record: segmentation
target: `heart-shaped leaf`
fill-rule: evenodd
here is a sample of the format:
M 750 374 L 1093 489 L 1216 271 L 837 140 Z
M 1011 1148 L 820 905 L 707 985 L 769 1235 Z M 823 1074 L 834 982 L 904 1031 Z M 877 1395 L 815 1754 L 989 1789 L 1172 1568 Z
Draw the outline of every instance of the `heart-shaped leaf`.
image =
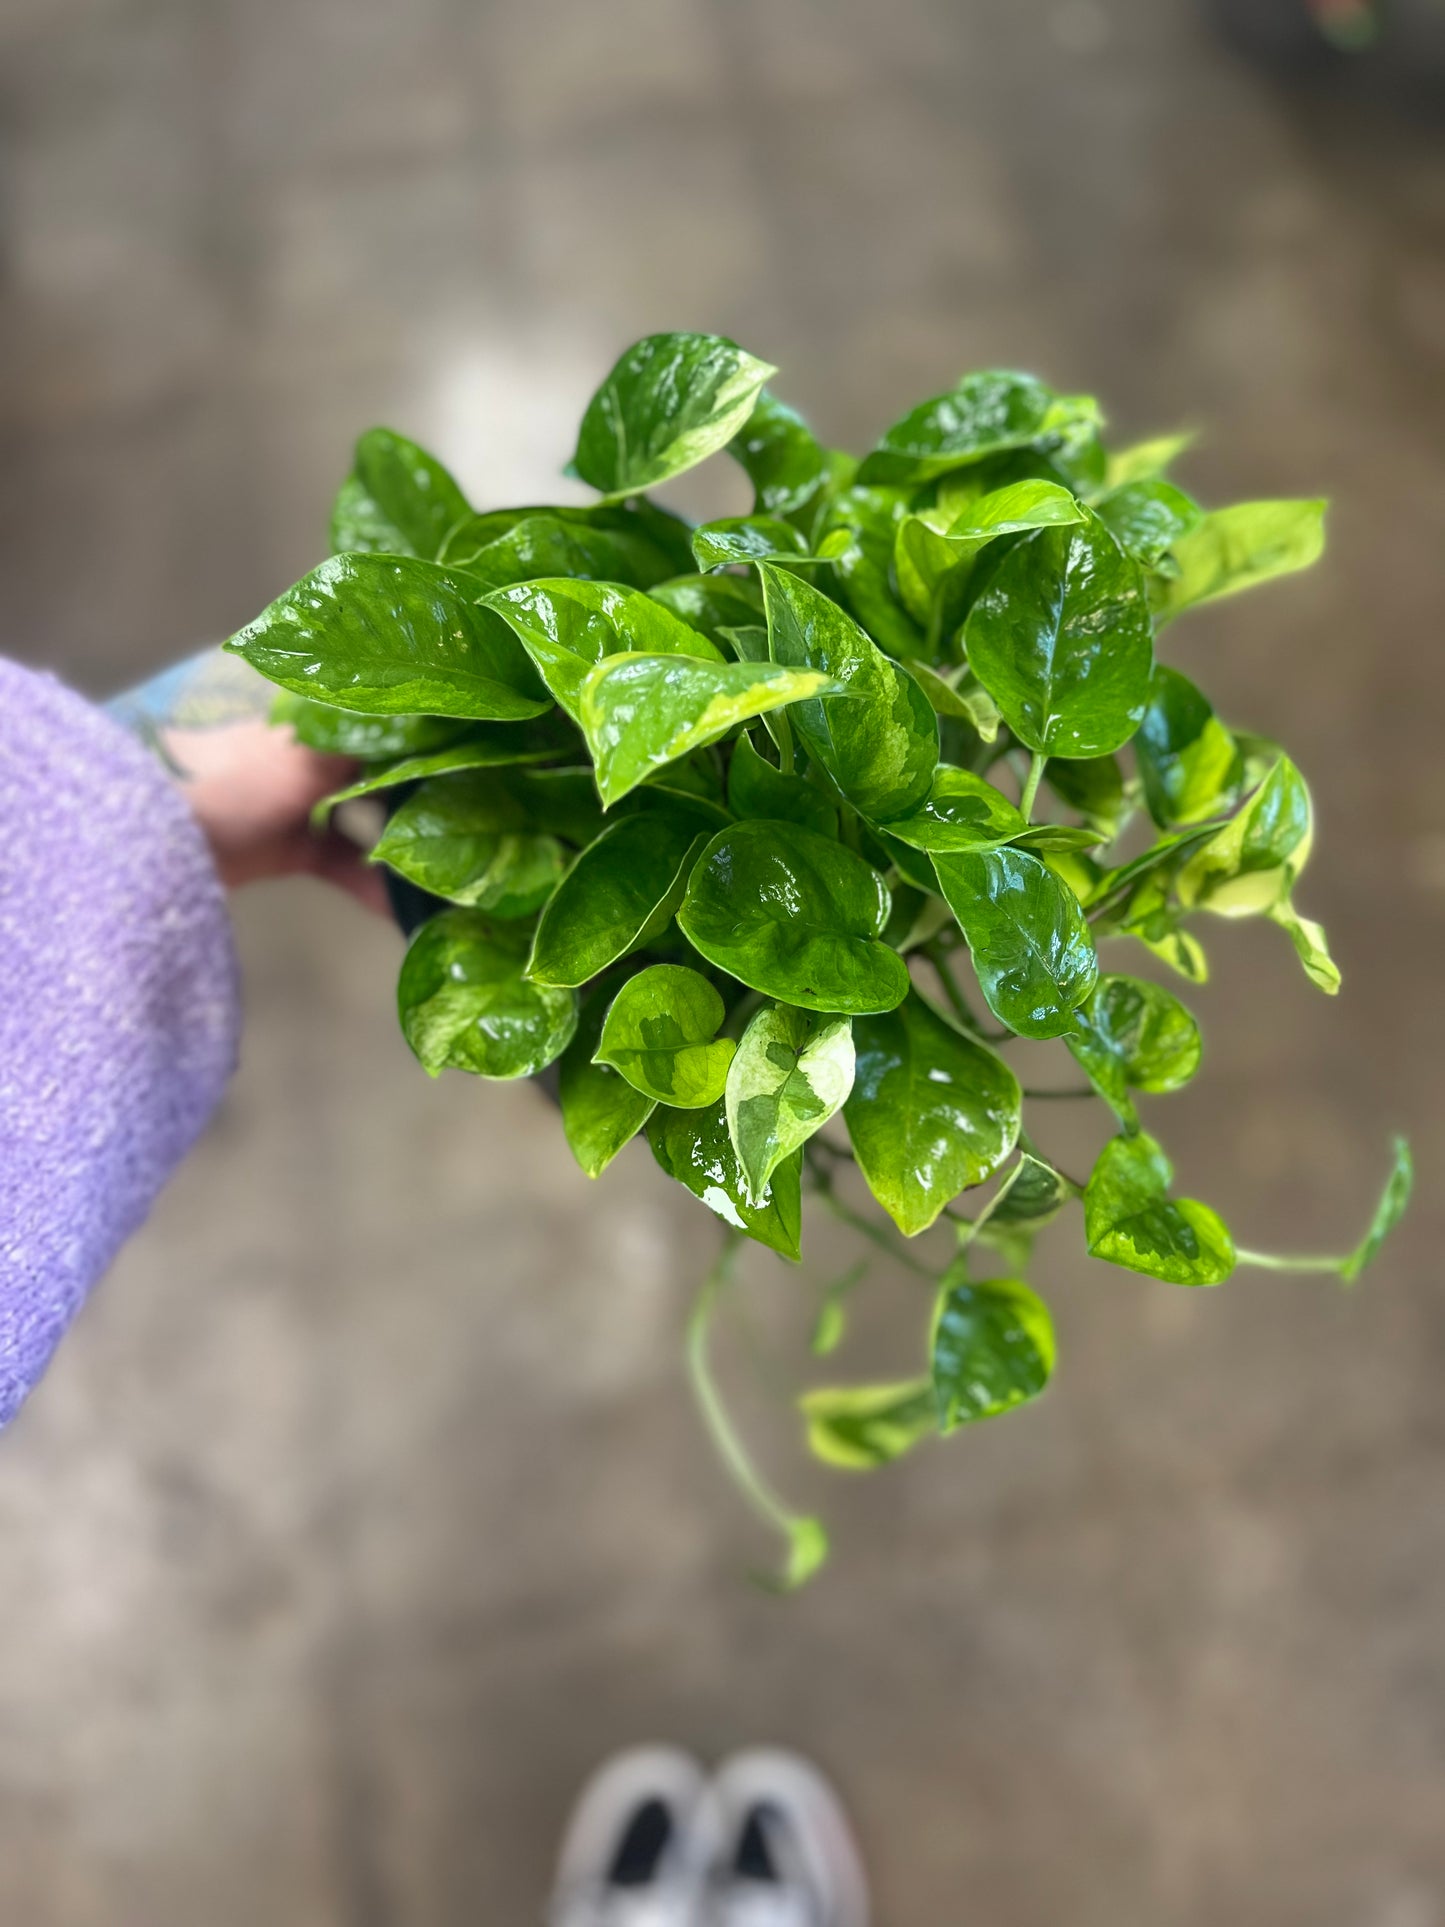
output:
M 951 520 L 942 510 L 909 515 L 899 524 L 895 544 L 894 566 L 899 592 L 910 613 L 936 637 L 952 632 L 966 611 L 958 600 L 983 550 L 1000 537 L 1046 527 L 1070 526 L 1082 522 L 1086 512 L 1069 489 L 1046 480 L 1026 479 L 977 497 Z
M 938 758 L 938 723 L 931 706 L 914 679 L 883 655 L 866 633 L 832 600 L 794 574 L 766 562 L 761 567 L 772 660 L 798 670 L 811 669 L 828 677 L 835 691 L 798 705 L 789 719 L 808 752 L 860 813 L 883 823 L 916 807 L 927 793 Z
M 1185 909 L 1203 908 L 1227 918 L 1268 913 L 1286 897 L 1308 859 L 1313 835 L 1312 807 L 1308 789 L 1295 764 L 1282 755 L 1245 805 L 1226 825 L 1198 846 L 1175 876 L 1175 892 Z
M 849 1019 L 820 1017 L 786 1005 L 771 1005 L 758 1012 L 748 1026 L 728 1069 L 724 1102 L 730 1135 L 751 1199 L 761 1199 L 775 1170 L 837 1112 L 853 1086 L 854 1052 Z
M 1036 1233 L 1055 1219 L 1066 1204 L 1081 1193 L 1071 1180 L 1031 1153 L 1023 1150 L 973 1224 L 968 1237 L 994 1248 L 1011 1268 L 1021 1271 L 1029 1265 Z
M 1062 398 L 1031 376 L 1005 371 L 988 371 L 966 376 L 953 390 L 919 405 L 891 427 L 858 472 L 863 484 L 919 484 L 1005 450 L 1055 445 L 1079 420 L 1096 421 L 1097 405 L 1082 398 Z
M 671 763 L 724 736 L 738 724 L 812 696 L 829 685 L 826 675 L 767 663 L 721 663 L 677 655 L 634 654 L 606 658 L 590 671 L 581 688 L 578 717 L 595 764 L 597 785 L 606 807 Z
M 1136 480 L 1108 492 L 1095 506 L 1098 515 L 1123 550 L 1148 569 L 1172 573 L 1175 566 L 1169 555 L 1176 542 L 1202 521 L 1202 510 L 1189 496 L 1166 480 Z
M 1092 995 L 1075 1011 L 1075 1029 L 1065 1040 L 1071 1053 L 1128 1130 L 1138 1130 L 1138 1121 L 1129 1090 L 1162 1093 L 1179 1089 L 1193 1078 L 1200 1063 L 1202 1044 L 1196 1020 L 1178 999 L 1158 985 L 1122 975 L 1101 975 Z
M 729 444 L 728 452 L 737 460 L 755 486 L 755 512 L 797 518 L 814 506 L 829 484 L 840 484 L 857 467 L 853 458 L 823 449 L 799 414 L 764 389 L 759 395 L 751 415 Z
M 617 1070 L 639 1093 L 681 1110 L 715 1105 L 723 1095 L 729 1065 L 737 1048 L 733 1040 L 715 1036 L 727 1013 L 721 997 L 701 974 L 680 965 L 658 964 L 640 972 L 622 985 L 607 1011 L 594 1059 Z
M 492 771 L 483 770 L 426 780 L 391 816 L 371 858 L 384 863 L 430 894 L 507 919 L 527 916 L 547 901 L 566 868 L 566 856 L 555 836 L 525 826 L 525 813 L 512 793 L 497 784 Z
M 969 1186 L 979 1184 L 1003 1163 L 1017 1140 L 1020 1124 L 1021 1089 L 1012 1071 L 995 1053 L 956 1032 L 914 992 L 892 1013 L 855 1020 L 853 1031 L 857 1074 L 843 1113 L 860 1168 L 874 1196 L 908 1237 L 933 1225 L 945 1205 Z
M 1235 1266 L 1235 1247 L 1227 1227 L 1212 1209 L 1192 1199 L 1170 1200 L 1167 1195 L 1173 1173 L 1168 1160 L 1154 1139 L 1144 1134 L 1112 1139 L 1102 1151 L 1089 1178 L 1084 1198 L 1087 1245 L 1092 1256 L 1168 1282 L 1194 1286 L 1218 1285 L 1230 1276 Z
M 657 1101 L 636 1090 L 615 1069 L 594 1059 L 612 992 L 601 985 L 584 1000 L 576 1033 L 563 1054 L 559 1066 L 558 1096 L 565 1136 L 579 1166 L 588 1177 L 597 1178 L 647 1121 Z
M 526 954 L 526 936 L 500 928 L 474 910 L 450 910 L 422 924 L 408 948 L 398 983 L 398 1009 L 403 1033 L 417 1057 L 432 1076 L 452 1067 L 502 1081 L 528 1076 L 552 1063 L 565 1049 L 578 1025 L 576 992 L 528 983 L 521 974 Z
M 691 467 L 725 445 L 749 418 L 762 386 L 777 370 L 749 355 L 725 338 L 693 332 L 646 336 L 623 354 L 587 405 L 572 466 L 578 476 L 609 497 L 639 493 Z
M 870 1470 L 896 1461 L 920 1441 L 937 1433 L 937 1407 L 930 1380 L 916 1379 L 891 1384 L 822 1388 L 808 1392 L 798 1402 L 807 1424 L 809 1449 L 824 1463 L 847 1470 Z
M 1272 578 L 1309 567 L 1318 559 L 1324 547 L 1324 517 L 1328 504 L 1322 500 L 1248 502 L 1210 513 L 1172 546 L 1175 574 L 1156 579 L 1153 594 L 1157 619 L 1161 625 L 1190 606 L 1242 591 Z
M 386 555 L 335 555 L 295 585 L 224 646 L 283 688 L 364 713 L 514 720 L 539 715 L 551 706 L 533 667 L 505 622 L 476 602 L 466 579 L 427 561 Z
M 660 1105 L 647 1122 L 647 1136 L 657 1161 L 664 1171 L 691 1191 L 724 1222 L 789 1259 L 798 1260 L 801 1223 L 801 1153 L 797 1153 L 775 1170 L 765 1205 L 751 1204 L 729 1135 L 722 1102 L 709 1108 L 682 1110 Z
M 645 593 L 616 584 L 564 579 L 527 581 L 489 595 L 485 606 L 497 613 L 515 633 L 551 694 L 573 719 L 579 717 L 582 685 L 592 667 L 612 655 L 629 652 L 723 661 L 722 654 L 711 642 Z
M 533 580 L 571 578 L 648 588 L 671 573 L 674 563 L 648 539 L 545 512 L 521 520 L 503 535 L 463 558 L 458 541 L 450 544 L 451 565 L 478 585 L 478 594 Z
M 692 536 L 692 550 L 698 569 L 705 573 L 730 566 L 746 565 L 762 560 L 792 561 L 808 554 L 806 541 L 792 525 L 771 514 L 715 520 L 698 528 Z
M 1051 1378 L 1057 1353 L 1053 1325 L 1047 1306 L 1025 1283 L 1012 1278 L 970 1283 L 962 1258 L 943 1275 L 932 1335 L 932 1380 L 939 1431 L 945 1435 L 963 1425 L 1003 1413 L 1039 1395 Z
M 1152 624 L 1142 569 L 1118 545 L 1098 517 L 1087 511 L 1080 525 L 1026 536 L 1004 554 L 975 600 L 964 628 L 968 662 L 1020 740 L 1033 750 L 1050 756 L 1093 757 L 1119 748 L 1136 730 L 1148 702 L 1152 670 Z
M 343 485 L 332 512 L 331 545 L 334 552 L 383 552 L 434 560 L 440 556 L 450 530 L 470 515 L 470 505 L 449 472 L 419 445 L 384 427 L 365 432 L 356 444 L 352 474 Z
M 889 821 L 888 833 L 916 849 L 927 851 L 964 852 L 996 849 L 1024 834 L 1028 828 L 1025 818 L 1004 795 L 982 777 L 970 771 L 939 764 L 928 795 L 914 813 Z
M 547 903 L 537 927 L 527 973 L 533 981 L 572 986 L 584 984 L 612 963 L 661 933 L 669 923 L 682 896 L 692 863 L 706 842 L 695 819 L 663 810 L 642 812 L 612 824 L 582 852 Z
M 1076 896 L 1030 851 L 1007 848 L 970 854 L 936 854 L 933 860 L 942 893 L 963 929 L 986 1000 L 998 1019 L 1019 1035 L 1043 1039 L 1062 1035 L 1074 1027 L 1074 1013 L 1093 988 L 1097 975 L 1097 957 L 1089 929 Z
M 892 1009 L 908 993 L 909 979 L 904 961 L 881 940 L 891 906 L 888 890 L 872 866 L 840 845 L 800 827 L 765 821 L 739 824 L 715 837 L 695 866 L 678 918 L 679 927 L 702 956 L 750 987 L 792 1005 L 829 1014 L 858 1014 Z
M 1217 719 L 1205 696 L 1184 676 L 1170 667 L 1155 666 L 1149 702 L 1133 743 L 1150 815 L 1159 827 L 1169 829 L 1221 813 L 1230 804 L 1243 778 L 1243 762 L 1233 736 Z

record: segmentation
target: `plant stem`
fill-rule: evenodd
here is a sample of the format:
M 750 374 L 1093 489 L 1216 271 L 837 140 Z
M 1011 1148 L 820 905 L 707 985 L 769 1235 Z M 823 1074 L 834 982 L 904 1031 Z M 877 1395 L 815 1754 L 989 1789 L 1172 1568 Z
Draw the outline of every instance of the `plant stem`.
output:
M 1044 753 L 1035 751 L 1032 755 L 1029 771 L 1020 798 L 1019 808 L 1026 822 L 1031 821 L 1039 786 L 1047 759 Z
M 1023 1087 L 1022 1096 L 1026 1099 L 1055 1100 L 1080 1100 L 1093 1098 L 1096 1094 L 1092 1086 L 1045 1089 Z
M 1257 1252 L 1236 1248 L 1236 1258 L 1239 1264 L 1280 1272 L 1323 1274 L 1338 1274 L 1346 1261 L 1345 1257 L 1307 1256 L 1282 1256 Z
M 686 1339 L 687 1368 L 695 1399 L 718 1455 L 742 1496 L 762 1520 L 779 1531 L 790 1543 L 799 1518 L 772 1489 L 751 1462 L 735 1430 L 712 1377 L 707 1352 L 710 1317 L 717 1298 L 730 1282 L 740 1242 L 739 1234 L 729 1233 L 717 1260 L 700 1287 L 688 1320 Z

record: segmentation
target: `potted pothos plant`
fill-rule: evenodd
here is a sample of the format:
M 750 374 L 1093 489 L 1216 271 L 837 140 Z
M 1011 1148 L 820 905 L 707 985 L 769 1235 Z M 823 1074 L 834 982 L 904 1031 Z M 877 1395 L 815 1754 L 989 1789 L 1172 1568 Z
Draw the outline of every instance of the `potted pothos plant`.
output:
M 1203 981 L 1209 921 L 1256 915 L 1277 925 L 1319 990 L 1339 987 L 1323 931 L 1295 903 L 1312 838 L 1310 791 L 1279 745 L 1223 723 L 1199 688 L 1156 654 L 1161 631 L 1190 608 L 1311 564 L 1323 544 L 1321 501 L 1259 501 L 1207 512 L 1165 476 L 1186 437 L 1109 450 L 1096 403 L 1016 372 L 975 373 L 901 417 L 862 460 L 826 447 L 766 385 L 777 371 L 723 338 L 681 332 L 644 338 L 621 357 L 588 405 L 569 472 L 597 492 L 593 504 L 475 510 L 439 461 L 388 429 L 363 434 L 332 514 L 331 555 L 228 644 L 281 688 L 274 715 L 311 744 L 363 758 L 364 774 L 327 804 L 383 792 L 391 809 L 373 856 L 421 894 L 397 989 L 401 1028 L 423 1067 L 502 1079 L 553 1075 L 564 1135 L 582 1171 L 596 1179 L 634 1137 L 727 1228 L 724 1252 L 698 1297 L 688 1350 L 704 1412 L 745 1491 L 788 1541 L 782 1583 L 799 1584 L 826 1555 L 823 1526 L 786 1508 L 754 1470 L 708 1375 L 705 1319 L 739 1239 L 798 1260 L 806 1192 L 937 1283 L 913 1379 L 811 1389 L 800 1400 L 812 1448 L 832 1464 L 867 1467 L 1036 1397 L 1055 1368 L 1051 1315 L 1026 1278 L 1034 1234 L 1063 1211 L 1076 1212 L 1092 1257 L 1182 1287 L 1219 1286 L 1244 1264 L 1358 1277 L 1406 1206 L 1412 1167 L 1402 1140 L 1365 1239 L 1340 1257 L 1297 1259 L 1241 1250 L 1214 1208 L 1173 1192 L 1170 1163 L 1137 1107 L 1192 1080 L 1202 1052 L 1194 1016 L 1160 977 Z M 1086 1178 L 1062 1171 L 1007 1054 L 1016 1040 L 1061 1040 L 1112 1129 Z M 647 493 L 719 451 L 741 465 L 756 492 L 752 513 L 689 527 Z M 836 1343 L 849 1274 L 827 1297 L 815 1350 Z

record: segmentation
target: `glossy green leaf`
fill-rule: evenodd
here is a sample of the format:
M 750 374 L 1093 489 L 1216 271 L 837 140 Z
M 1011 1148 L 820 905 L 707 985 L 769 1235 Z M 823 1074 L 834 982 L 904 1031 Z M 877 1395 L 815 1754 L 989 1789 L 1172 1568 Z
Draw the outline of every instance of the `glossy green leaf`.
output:
M 927 795 L 938 756 L 938 721 L 917 681 L 882 654 L 865 632 L 832 600 L 790 572 L 766 563 L 760 565 L 773 661 L 797 670 L 812 669 L 827 677 L 837 690 L 796 705 L 789 720 L 808 752 L 859 812 L 881 823 L 906 813 Z
M 1166 480 L 1134 480 L 1110 491 L 1096 504 L 1096 512 L 1124 552 L 1152 571 L 1167 565 L 1171 574 L 1174 566 L 1168 559 L 1177 542 L 1200 524 L 1203 513 L 1193 499 Z
M 1407 1139 L 1397 1136 L 1393 1142 L 1391 1170 L 1368 1229 L 1361 1242 L 1340 1267 L 1340 1277 L 1348 1284 L 1353 1284 L 1363 1271 L 1374 1262 L 1386 1239 L 1402 1219 L 1411 1197 L 1414 1176 L 1412 1155 Z
M 856 1075 L 843 1113 L 859 1166 L 874 1196 L 907 1237 L 925 1231 L 960 1190 L 981 1183 L 1002 1164 L 1017 1140 L 1020 1124 L 1021 1089 L 1011 1069 L 994 1053 L 955 1030 L 913 991 L 899 1010 L 854 1021 Z
M 1053 756 L 1094 757 L 1118 748 L 1134 733 L 1148 702 L 1152 670 L 1152 626 L 1142 569 L 1122 551 L 1102 523 L 1089 513 L 1075 529 L 1045 530 L 1020 540 L 1004 555 L 974 603 L 964 630 L 969 663 L 1018 737 L 1031 749 Z
M 761 1200 L 778 1165 L 797 1150 L 838 1111 L 851 1090 L 854 1074 L 854 1050 L 849 1019 L 821 1017 L 786 1005 L 770 1005 L 759 1011 L 748 1025 L 728 1070 L 724 1100 L 729 1132 L 750 1198 Z
M 1296 910 L 1290 897 L 1286 896 L 1274 904 L 1267 914 L 1290 938 L 1308 977 L 1315 986 L 1329 995 L 1338 994 L 1342 981 L 1341 971 L 1331 956 L 1325 931 L 1319 923 L 1301 916 Z
M 432 752 L 461 738 L 469 729 L 467 722 L 456 718 L 419 715 L 366 715 L 315 701 L 283 689 L 278 691 L 269 710 L 271 723 L 291 726 L 298 740 L 318 751 L 366 760 Z
M 746 565 L 762 560 L 789 561 L 807 555 L 807 545 L 802 536 L 791 524 L 771 514 L 720 519 L 703 525 L 692 534 L 692 550 L 698 569 L 705 573 L 730 566 Z
M 799 414 L 764 389 L 759 395 L 751 415 L 729 444 L 728 451 L 739 463 L 755 486 L 755 511 L 778 516 L 800 516 L 816 503 L 828 484 L 856 466 L 851 459 L 823 449 Z
M 721 337 L 690 332 L 647 336 L 625 351 L 590 401 L 583 419 L 572 467 L 577 475 L 606 495 L 622 496 L 644 491 L 688 469 L 727 444 L 749 419 L 763 384 L 777 371 Z
M 1034 1238 L 1080 1191 L 1069 1179 L 1032 1153 L 1023 1150 L 973 1224 L 968 1238 L 987 1244 L 1001 1255 L 1005 1263 L 1015 1270 L 1024 1270 L 1031 1261 Z
M 623 983 L 608 1009 L 595 1058 L 617 1070 L 635 1090 L 680 1110 L 710 1107 L 722 1099 L 729 1065 L 737 1048 L 733 1040 L 715 1035 L 727 1014 L 722 999 L 705 977 L 681 965 L 658 964 L 643 970 Z
M 690 627 L 706 636 L 722 654 L 730 653 L 726 641 L 727 631 L 764 623 L 761 588 L 753 578 L 727 574 L 710 576 L 685 573 L 656 585 L 647 592 L 652 598 Z
M 943 1275 L 932 1335 L 932 1385 L 936 1403 L 938 1430 L 945 1435 L 966 1424 L 1002 1414 L 1042 1393 L 1052 1375 L 1056 1356 L 1054 1328 L 1047 1306 L 1025 1283 L 1012 1278 L 970 1283 L 962 1258 Z
M 660 1105 L 647 1123 L 647 1136 L 660 1167 L 694 1194 L 727 1224 L 793 1261 L 799 1257 L 801 1222 L 801 1152 L 783 1163 L 774 1173 L 767 1203 L 757 1208 L 747 1198 L 743 1176 L 730 1140 L 722 1102 L 703 1110 L 680 1110 Z
M 636 1090 L 610 1065 L 593 1061 L 614 987 L 601 984 L 584 999 L 576 1032 L 560 1059 L 558 1094 L 564 1132 L 576 1162 L 587 1176 L 596 1179 L 648 1121 L 657 1101 Z
M 1089 1178 L 1084 1198 L 1087 1245 L 1092 1256 L 1168 1282 L 1198 1286 L 1219 1284 L 1229 1277 L 1235 1266 L 1235 1247 L 1227 1227 L 1212 1209 L 1192 1199 L 1170 1200 L 1167 1195 L 1173 1174 L 1168 1160 L 1154 1139 L 1142 1134 L 1112 1139 L 1102 1151 Z
M 1106 488 L 1112 491 L 1133 483 L 1161 478 L 1177 459 L 1191 447 L 1197 438 L 1193 431 L 1186 431 L 1141 442 L 1109 456 L 1106 471 Z
M 935 524 L 929 513 L 909 514 L 899 523 L 895 543 L 894 566 L 900 594 L 911 614 L 926 627 L 932 619 L 940 629 L 963 617 L 962 607 L 954 613 L 948 609 L 948 589 L 968 578 L 983 550 L 1000 537 L 1048 527 L 1073 526 L 1083 521 L 1086 511 L 1067 488 L 1044 480 L 1027 479 L 984 494 L 970 502 L 957 516 Z
M 435 778 L 422 783 L 393 813 L 371 855 L 431 894 L 508 919 L 526 916 L 547 901 L 566 868 L 566 856 L 555 836 L 529 828 L 514 795 L 498 785 L 491 770 L 479 770 Z
M 892 1009 L 906 996 L 910 982 L 904 961 L 882 941 L 891 903 L 881 876 L 865 861 L 842 846 L 796 825 L 760 821 L 740 823 L 715 837 L 696 864 L 677 919 L 680 929 L 702 956 L 738 980 L 782 1002 L 827 1014 L 861 1014 Z
M 636 654 L 607 658 L 590 671 L 582 686 L 578 717 L 594 761 L 599 791 L 607 807 L 668 764 L 726 735 L 734 727 L 766 712 L 813 697 L 829 685 L 826 675 L 769 663 L 720 663 L 677 655 Z
M 384 552 L 433 560 L 440 556 L 449 531 L 471 513 L 469 504 L 449 472 L 417 444 L 387 428 L 374 428 L 361 436 L 355 447 L 353 470 L 338 495 L 331 520 L 331 545 L 334 552 Z
M 567 1046 L 577 1026 L 577 999 L 574 991 L 527 983 L 522 974 L 527 939 L 472 910 L 450 910 L 421 925 L 407 950 L 398 985 L 398 1009 L 403 1033 L 416 1056 L 433 1077 L 449 1067 L 503 1080 L 530 1075 L 552 1063 Z
M 1312 810 L 1308 787 L 1290 759 L 1281 756 L 1261 785 L 1232 819 L 1195 850 L 1175 876 L 1175 890 L 1180 902 L 1188 909 L 1203 908 L 1226 918 L 1268 913 L 1283 901 L 1307 861 L 1313 835 Z
M 1267 580 L 1311 566 L 1323 551 L 1325 500 L 1251 502 L 1212 512 L 1175 544 L 1172 552 L 1177 574 L 1155 580 L 1154 605 L 1161 624 L 1191 606 L 1243 591 Z
M 734 815 L 741 819 L 769 819 L 797 823 L 825 837 L 837 838 L 838 812 L 833 803 L 817 787 L 795 774 L 785 774 L 757 751 L 745 731 L 734 744 L 728 768 L 728 801 Z
M 1222 811 L 1231 801 L 1243 777 L 1242 760 L 1232 734 L 1219 722 L 1206 698 L 1185 676 L 1162 664 L 1154 670 L 1149 702 L 1133 744 L 1150 816 L 1162 828 L 1173 828 Z
M 478 725 L 448 747 L 408 756 L 369 771 L 364 776 L 323 798 L 312 810 L 312 823 L 322 825 L 339 805 L 373 793 L 438 776 L 476 769 L 527 765 L 555 759 L 567 746 L 559 731 L 548 727 L 549 719 L 542 718 L 534 729 L 525 724 Z
M 1097 977 L 1097 957 L 1087 923 L 1075 895 L 1030 851 L 1008 848 L 970 854 L 938 854 L 933 858 L 941 890 L 963 929 L 986 1000 L 996 1016 L 1016 1034 L 1034 1038 L 1056 1038 L 1074 1027 L 1074 1012 L 1092 990 Z
M 1194 1078 L 1203 1048 L 1196 1020 L 1181 1002 L 1158 985 L 1123 975 L 1103 975 L 1091 996 L 1075 1011 L 1075 1030 L 1064 1040 L 1075 1059 L 1129 1131 L 1139 1128 L 1137 1116 L 1129 1093 L 1132 1088 L 1155 1094 L 1176 1090 Z
M 1004 370 L 967 375 L 952 391 L 919 405 L 889 429 L 858 473 L 863 484 L 918 484 L 1002 451 L 1033 446 L 1048 448 L 1082 415 L 1096 414 L 1092 403 L 1058 396 L 1033 377 Z
M 523 649 L 501 618 L 477 605 L 465 579 L 427 561 L 380 555 L 335 555 L 288 591 L 224 646 L 284 688 L 364 713 L 514 720 L 542 714 L 551 705 Z
M 699 836 L 697 819 L 669 811 L 650 811 L 627 817 L 609 826 L 576 860 L 545 907 L 537 927 L 527 973 L 535 981 L 574 986 L 586 983 L 609 965 L 661 933 L 670 922 L 685 888 L 691 864 L 707 839 Z
M 558 578 L 531 581 L 506 587 L 488 596 L 485 604 L 512 629 L 551 694 L 570 717 L 579 718 L 582 686 L 590 670 L 605 658 L 621 653 L 645 653 L 722 661 L 722 655 L 712 643 L 648 594 L 618 584 Z
M 937 1407 L 930 1380 L 916 1379 L 893 1384 L 823 1388 L 808 1392 L 798 1402 L 807 1424 L 809 1449 L 824 1463 L 847 1470 L 870 1470 L 895 1461 L 923 1439 L 937 1434 Z
M 536 505 L 470 514 L 449 531 L 439 561 L 468 572 L 476 563 L 494 588 L 533 576 L 573 573 L 582 578 L 615 580 L 646 588 L 692 566 L 689 524 L 646 500 L 628 504 Z
M 449 545 L 450 566 L 476 584 L 478 595 L 534 580 L 566 578 L 625 584 L 643 590 L 668 577 L 674 562 L 646 538 L 545 512 L 524 519 L 474 553 L 462 555 L 459 542 Z
M 930 792 L 916 811 L 888 823 L 888 833 L 917 849 L 928 851 L 965 852 L 997 848 L 1024 833 L 1028 826 L 1022 815 L 1004 795 L 982 777 L 968 771 L 941 764 L 935 772 Z

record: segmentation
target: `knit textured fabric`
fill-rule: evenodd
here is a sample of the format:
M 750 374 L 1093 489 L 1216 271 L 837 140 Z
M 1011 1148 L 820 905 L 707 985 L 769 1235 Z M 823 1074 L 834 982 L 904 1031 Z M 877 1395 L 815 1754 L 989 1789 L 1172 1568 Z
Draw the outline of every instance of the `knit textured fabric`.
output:
M 238 980 L 227 910 L 205 841 L 184 800 L 154 756 L 120 726 L 54 680 L 0 660 L 0 1426 L 8 1421 L 37 1381 L 71 1319 L 205 1126 L 235 1065 L 239 1026 Z

